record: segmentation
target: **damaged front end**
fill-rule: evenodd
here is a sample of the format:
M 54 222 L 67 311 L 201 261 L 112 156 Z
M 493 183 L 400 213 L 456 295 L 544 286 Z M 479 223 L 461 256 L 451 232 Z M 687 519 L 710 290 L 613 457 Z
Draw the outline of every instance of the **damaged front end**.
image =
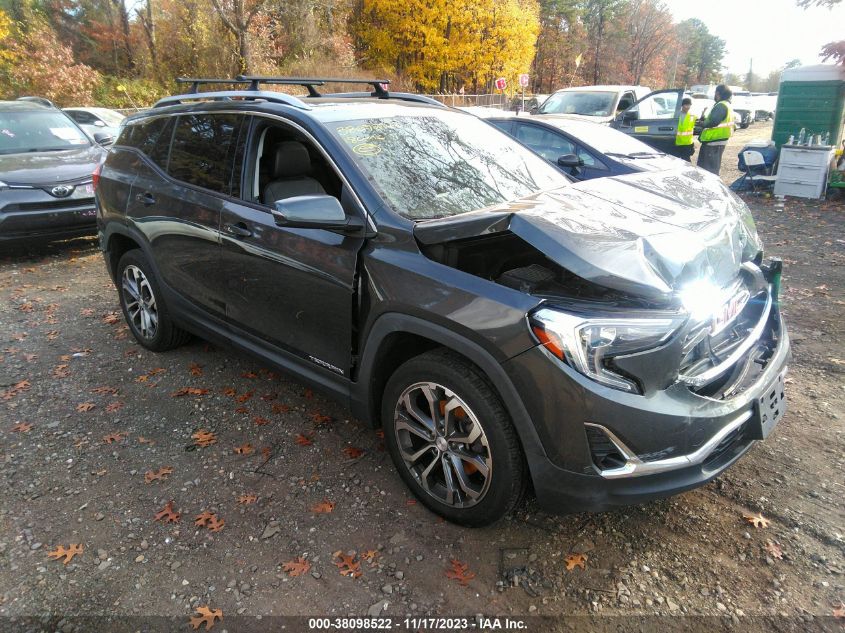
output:
M 634 394 L 646 394 L 679 384 L 708 399 L 726 399 L 744 390 L 765 367 L 777 346 L 783 330 L 776 304 L 780 265 L 762 262 L 762 248 L 747 206 L 715 178 L 688 167 L 682 170 L 602 179 L 532 196 L 510 204 L 416 225 L 414 235 L 427 257 L 448 266 L 535 297 L 539 305 L 526 317 L 535 340 L 561 361 L 602 386 Z

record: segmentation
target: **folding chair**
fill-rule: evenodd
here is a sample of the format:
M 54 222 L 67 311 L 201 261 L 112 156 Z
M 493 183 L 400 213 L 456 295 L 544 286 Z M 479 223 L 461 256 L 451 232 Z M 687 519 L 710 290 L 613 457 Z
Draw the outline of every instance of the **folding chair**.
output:
M 765 163 L 764 157 L 761 152 L 750 150 L 742 151 L 743 160 L 745 164 L 745 172 L 743 176 L 743 183 L 747 178 L 751 183 L 752 192 L 756 192 L 756 188 L 755 183 L 760 182 L 769 183 L 769 187 L 773 185 L 777 178 L 775 175 L 771 175 L 767 173 L 761 174 L 753 174 L 754 168 L 762 167 L 764 172 L 768 172 L 769 170 Z

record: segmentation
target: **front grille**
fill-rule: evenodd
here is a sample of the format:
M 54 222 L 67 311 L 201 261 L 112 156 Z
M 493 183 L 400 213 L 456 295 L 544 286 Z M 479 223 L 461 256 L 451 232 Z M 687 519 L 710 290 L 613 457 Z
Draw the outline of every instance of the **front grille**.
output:
M 4 206 L 1 210 L 7 212 L 48 211 L 62 210 L 91 207 L 94 205 L 94 197 L 91 198 L 55 200 L 36 202 L 13 203 Z
M 611 470 L 625 466 L 626 460 L 614 443 L 613 443 L 601 429 L 593 426 L 586 426 L 585 428 L 593 462 L 599 470 Z

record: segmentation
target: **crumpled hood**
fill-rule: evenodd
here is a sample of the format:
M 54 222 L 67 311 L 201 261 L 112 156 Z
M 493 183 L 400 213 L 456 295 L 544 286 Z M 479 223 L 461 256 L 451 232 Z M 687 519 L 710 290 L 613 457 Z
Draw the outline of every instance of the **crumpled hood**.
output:
M 8 154 L 0 156 L 0 181 L 12 184 L 44 185 L 77 180 L 90 176 L 97 165 L 105 155 L 105 151 L 98 146 L 90 145 L 82 147 L 59 151 Z
M 655 300 L 667 300 L 688 282 L 704 277 L 721 286 L 727 286 L 738 274 L 741 263 L 752 258 L 762 249 L 748 207 L 716 177 L 690 166 L 668 171 L 641 173 L 609 178 L 601 178 L 538 194 L 517 201 L 454 217 L 417 223 L 414 236 L 425 245 L 507 230 L 517 235 L 563 268 L 587 280 L 610 288 Z

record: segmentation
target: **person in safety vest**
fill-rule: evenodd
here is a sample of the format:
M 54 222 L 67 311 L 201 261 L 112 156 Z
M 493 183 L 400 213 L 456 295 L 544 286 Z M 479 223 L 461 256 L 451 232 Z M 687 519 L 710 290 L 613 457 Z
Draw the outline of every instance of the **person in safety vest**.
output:
M 730 102 L 733 93 L 725 84 L 719 84 L 715 90 L 715 99 L 716 103 L 703 122 L 703 128 L 699 136 L 699 140 L 701 144 L 697 164 L 698 166 L 711 172 L 718 176 L 720 172 L 722 157 L 725 148 L 733 130 L 733 114 Z
M 696 119 L 694 115 L 688 114 L 692 104 L 692 101 L 688 96 L 682 100 L 681 113 L 679 117 L 674 147 L 670 153 L 673 155 L 683 159 L 689 161 L 694 153 L 694 130 Z

